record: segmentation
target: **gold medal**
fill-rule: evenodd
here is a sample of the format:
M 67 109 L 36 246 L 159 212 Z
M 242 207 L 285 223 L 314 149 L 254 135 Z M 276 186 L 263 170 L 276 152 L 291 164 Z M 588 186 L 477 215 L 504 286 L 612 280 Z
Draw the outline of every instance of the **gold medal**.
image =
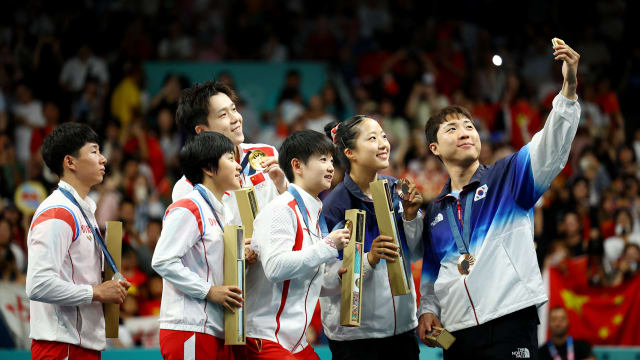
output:
M 457 266 L 459 271 L 462 275 L 468 275 L 472 266 L 475 264 L 475 259 L 473 255 L 466 253 L 468 254 L 463 254 L 459 257 Z
M 406 179 L 399 179 L 396 185 L 396 190 L 399 196 L 402 200 L 408 200 L 410 195 L 410 182 Z
M 249 156 L 249 163 L 252 168 L 257 171 L 261 171 L 265 169 L 262 165 L 262 161 L 263 161 L 265 157 L 267 157 L 266 153 L 260 150 L 253 150 Z

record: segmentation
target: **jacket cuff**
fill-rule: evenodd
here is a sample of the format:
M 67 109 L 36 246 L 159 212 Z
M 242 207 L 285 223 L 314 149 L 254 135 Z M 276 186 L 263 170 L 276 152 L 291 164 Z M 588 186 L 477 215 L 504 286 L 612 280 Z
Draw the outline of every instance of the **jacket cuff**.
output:
M 437 298 L 433 294 L 428 296 L 422 296 L 420 300 L 420 306 L 418 307 L 417 316 L 419 320 L 420 316 L 426 313 L 431 313 L 435 315 L 440 319 L 440 306 L 438 305 Z
M 83 294 L 80 305 L 81 304 L 89 304 L 93 302 L 93 296 L 94 294 L 92 285 L 80 285 L 83 289 Z
M 323 240 L 324 245 L 323 248 L 326 252 L 328 259 L 335 258 L 337 258 L 339 254 L 337 249 L 332 239 L 328 236 L 326 236 Z

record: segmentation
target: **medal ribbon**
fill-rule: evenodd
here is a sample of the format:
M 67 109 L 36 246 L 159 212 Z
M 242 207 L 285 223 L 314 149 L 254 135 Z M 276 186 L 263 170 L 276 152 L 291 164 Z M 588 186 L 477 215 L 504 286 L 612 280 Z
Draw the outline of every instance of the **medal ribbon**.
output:
M 249 176 L 253 175 L 256 171 L 250 166 L 249 161 L 250 156 L 252 152 L 253 151 L 248 151 L 243 159 L 240 164 L 241 168 L 242 168 L 241 172 L 247 176 Z
M 193 187 L 197 190 L 208 205 L 212 211 L 217 223 L 223 232 L 224 232 L 224 228 L 223 224 L 220 220 L 215 209 L 209 199 L 206 192 L 202 187 L 202 185 L 198 184 Z
M 308 218 L 309 214 L 303 201 L 299 193 L 293 186 L 289 186 L 288 191 L 292 194 L 301 213 L 303 217 L 303 220 L 307 228 L 307 230 L 311 235 Z M 328 229 L 325 217 L 322 211 L 320 211 L 318 222 L 319 227 L 321 232 L 322 238 L 324 238 L 329 234 Z
M 469 254 L 470 232 L 470 222 L 471 216 L 473 191 L 468 191 L 464 198 L 465 204 L 464 220 L 461 224 L 463 228 L 463 234 L 461 234 L 455 221 L 453 210 L 453 204 L 449 204 L 446 208 L 448 222 L 457 247 L 460 254 Z M 457 210 L 460 217 L 460 209 Z
M 575 353 L 574 348 L 573 339 L 570 335 L 567 339 L 566 343 L 567 347 L 567 360 L 575 360 Z M 561 356 L 559 354 L 557 349 L 550 339 L 547 343 L 547 345 L 548 349 L 553 360 L 562 360 Z
M 105 258 L 108 264 L 116 275 L 119 271 L 111 255 L 107 249 L 103 239 L 97 229 L 93 227 L 91 223 L 80 205 L 72 194 L 67 190 L 61 187 L 58 187 L 58 190 L 66 197 L 79 209 L 83 216 L 94 237 L 98 242 L 101 248 Z

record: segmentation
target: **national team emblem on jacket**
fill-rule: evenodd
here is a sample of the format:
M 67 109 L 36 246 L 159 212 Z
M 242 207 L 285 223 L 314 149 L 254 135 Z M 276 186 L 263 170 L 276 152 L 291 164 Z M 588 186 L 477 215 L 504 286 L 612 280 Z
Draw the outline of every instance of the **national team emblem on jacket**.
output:
M 488 188 L 486 184 L 483 185 L 477 188 L 474 198 L 474 201 L 477 201 L 486 197 L 486 195 Z
M 250 177 L 250 180 L 254 186 L 255 186 L 264 182 L 265 178 L 263 174 L 264 173 L 258 173 Z
M 440 222 L 444 220 L 443 217 L 442 213 L 438 213 L 438 214 L 431 223 L 430 225 L 433 227 L 434 226 Z

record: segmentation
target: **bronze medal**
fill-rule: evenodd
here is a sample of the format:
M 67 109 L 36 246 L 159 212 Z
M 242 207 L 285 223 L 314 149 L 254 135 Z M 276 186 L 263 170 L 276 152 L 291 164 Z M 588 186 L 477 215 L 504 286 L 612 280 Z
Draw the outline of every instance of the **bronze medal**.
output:
M 266 153 L 260 150 L 253 150 L 249 156 L 249 163 L 252 168 L 257 171 L 261 171 L 265 169 L 262 165 L 262 161 L 267 157 Z
M 396 190 L 399 196 L 402 200 L 408 200 L 410 195 L 410 182 L 406 179 L 399 179 L 396 186 Z
M 351 235 L 353 232 L 353 223 L 352 221 L 347 219 L 345 223 L 345 224 L 344 228 L 348 229 L 350 232 Z
M 468 275 L 472 266 L 475 264 L 475 258 L 470 254 L 466 253 L 461 255 L 458 260 L 458 264 L 457 264 L 459 272 L 463 275 Z

